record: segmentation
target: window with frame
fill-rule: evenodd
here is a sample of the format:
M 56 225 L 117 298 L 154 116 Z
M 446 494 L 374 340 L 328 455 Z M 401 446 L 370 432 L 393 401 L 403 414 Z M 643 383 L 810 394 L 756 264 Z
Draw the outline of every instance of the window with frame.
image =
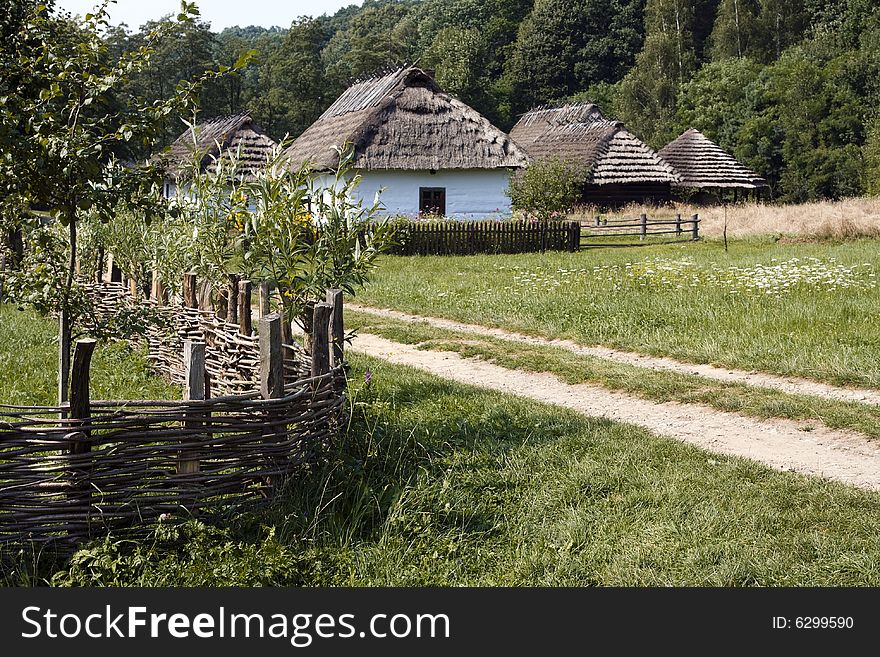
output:
M 419 191 L 419 214 L 446 216 L 446 188 L 436 187 L 421 187 Z

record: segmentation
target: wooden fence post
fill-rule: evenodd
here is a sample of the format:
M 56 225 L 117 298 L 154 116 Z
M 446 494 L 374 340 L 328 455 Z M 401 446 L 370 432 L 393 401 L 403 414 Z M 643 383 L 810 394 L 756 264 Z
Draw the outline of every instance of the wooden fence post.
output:
M 185 273 L 183 276 L 183 305 L 187 308 L 197 308 L 197 278 L 195 273 Z
M 647 215 L 643 213 L 640 216 L 640 240 L 645 240 L 647 233 Z
M 694 214 L 692 218 L 693 223 L 692 230 L 692 239 L 696 242 L 699 238 L 699 214 Z
M 677 236 L 681 236 L 682 232 L 682 226 L 681 215 L 679 212 L 676 216 L 676 234 Z
M 251 312 L 252 290 L 252 283 L 248 280 L 239 281 L 238 304 L 238 314 L 239 330 L 241 334 L 249 336 L 252 334 L 252 319 Z
M 228 277 L 227 300 L 227 322 L 234 324 L 238 324 L 238 302 L 239 280 L 239 276 L 235 274 L 229 274 Z
M 203 310 L 213 310 L 212 285 L 210 281 L 206 279 L 207 280 L 200 281 L 197 286 L 197 307 Z
M 83 455 L 91 452 L 91 431 L 87 424 L 91 416 L 89 387 L 90 379 L 90 365 L 96 342 L 93 338 L 76 341 L 72 360 L 69 405 L 69 412 L 71 431 L 66 437 L 69 441 L 69 451 L 71 455 Z M 76 459 L 71 469 L 72 478 L 70 495 L 73 504 L 83 509 L 84 516 L 83 520 L 90 536 L 91 502 L 91 462 L 85 459 Z
M 572 224 L 571 251 L 576 252 L 580 251 L 582 246 L 582 227 L 580 221 L 573 221 Z
M 261 281 L 259 285 L 259 298 L 258 302 L 259 306 L 259 317 L 261 318 L 270 314 L 270 301 L 271 287 L 268 281 Z
M 326 303 L 315 304 L 313 315 L 311 349 L 311 376 L 316 377 L 327 373 L 330 369 L 329 336 L 329 328 L 331 316 L 333 310 L 332 306 Z
M 227 319 L 228 313 L 228 291 L 225 289 L 217 290 L 215 304 L 215 314 L 217 318 L 224 321 Z
M 75 343 L 71 372 L 69 411 L 69 417 L 73 420 L 84 421 L 90 419 L 90 398 L 89 394 L 90 368 L 91 359 L 96 345 L 96 339 L 82 339 Z M 71 444 L 71 454 L 81 454 L 90 451 L 90 446 L 85 442 L 79 442 Z M 91 433 L 87 430 L 82 432 L 87 439 Z M 78 422 L 81 426 L 84 422 Z
M 152 273 L 151 298 L 156 304 L 160 306 L 164 304 L 164 294 L 165 296 L 164 288 L 157 270 L 153 270 Z
M 99 247 L 97 251 L 96 264 L 96 268 L 94 280 L 95 284 L 102 284 L 104 281 L 103 273 L 104 271 L 104 261 L 105 253 L 103 247 Z
M 200 401 L 206 399 L 206 343 L 199 342 L 185 341 L 184 346 L 185 384 L 184 401 Z M 179 456 L 177 468 L 178 474 L 194 474 L 200 472 L 200 464 L 197 451 L 182 449 Z M 197 430 L 203 427 L 204 420 L 202 414 L 193 414 L 193 418 L 185 421 L 186 430 Z
M 332 308 L 332 313 L 330 323 L 330 338 L 332 342 L 332 351 L 333 355 L 332 362 L 333 366 L 340 366 L 344 361 L 344 347 L 345 343 L 344 324 L 344 315 L 343 317 L 344 306 L 343 291 L 338 289 L 328 289 L 326 298 L 327 302 Z
M 260 375 L 260 393 L 262 398 L 267 400 L 284 398 L 284 368 L 282 338 L 282 316 L 277 313 L 260 318 L 259 323 Z M 281 443 L 287 439 L 285 417 L 269 410 L 266 415 L 264 436 L 272 443 Z M 279 476 L 271 474 L 265 478 L 270 495 L 279 483 Z M 271 471 L 284 465 L 282 461 L 270 456 L 267 466 Z M 277 435 L 282 432 L 286 435 Z
M 278 399 L 284 397 L 284 377 L 282 335 L 282 314 L 275 313 L 264 316 L 259 321 L 260 375 L 260 386 L 261 396 L 265 399 Z

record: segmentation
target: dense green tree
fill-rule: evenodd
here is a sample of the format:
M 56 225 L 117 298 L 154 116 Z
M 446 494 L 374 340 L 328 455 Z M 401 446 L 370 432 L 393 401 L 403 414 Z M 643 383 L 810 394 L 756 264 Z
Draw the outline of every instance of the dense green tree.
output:
M 875 195 L 880 195 L 880 120 L 875 118 L 867 128 L 866 142 L 863 148 L 863 154 L 865 165 L 864 173 L 865 187 L 865 191 L 870 194 Z
M 824 64 L 811 59 L 802 48 L 788 50 L 769 70 L 769 94 L 775 105 L 782 137 L 783 164 L 780 179 L 780 191 L 785 199 L 796 202 L 819 198 L 836 198 L 860 193 L 863 188 L 860 145 L 864 143 L 863 113 L 857 92 L 861 71 L 857 59 L 848 54 Z
M 301 18 L 292 24 L 281 44 L 270 52 L 259 69 L 259 91 L 250 102 L 250 108 L 261 127 L 278 138 L 288 134 L 296 137 L 311 124 L 335 98 L 339 89 L 328 84 L 325 79 L 321 53 L 327 38 L 323 22 L 307 18 Z
M 422 66 L 435 70 L 435 78 L 443 89 L 457 96 L 475 106 L 483 106 L 485 102 L 484 84 L 486 80 L 483 75 L 486 59 L 485 44 L 479 31 L 475 29 L 449 27 L 440 31 L 429 49 L 425 53 L 422 59 Z
M 412 0 L 367 0 L 361 10 L 353 16 L 345 29 L 336 32 L 330 39 L 322 55 L 328 79 L 338 87 L 343 87 L 355 79 L 372 74 L 383 68 L 395 66 L 411 62 L 416 52 L 417 27 L 411 22 L 406 20 L 415 5 Z
M 806 11 L 811 18 L 811 33 L 815 36 L 823 36 L 834 43 L 838 51 L 859 49 L 861 38 L 867 27 L 875 21 L 880 10 L 880 5 L 874 0 L 805 0 Z
M 754 55 L 754 38 L 757 25 L 757 18 L 759 10 L 758 0 L 721 0 L 711 35 L 711 53 L 713 59 L 718 60 L 730 57 L 744 57 Z
M 120 91 L 131 98 L 144 98 L 156 101 L 166 101 L 174 97 L 179 82 L 200 76 L 215 66 L 216 39 L 208 23 L 197 19 L 183 23 L 172 22 L 170 16 L 146 23 L 139 32 L 129 35 L 116 34 L 115 50 L 143 47 L 158 29 L 168 34 L 156 47 L 156 52 L 146 65 L 135 72 Z M 178 117 L 168 117 L 163 120 L 162 133 L 157 145 L 164 146 L 175 140 L 184 131 L 185 126 Z M 223 113 L 223 108 L 214 107 L 219 94 L 214 85 L 208 85 L 199 101 L 209 115 Z
M 766 62 L 771 62 L 779 58 L 787 48 L 801 42 L 810 24 L 810 16 L 804 0 L 760 0 L 760 10 L 757 17 L 755 37 L 754 41 L 755 47 L 753 55 L 761 61 Z
M 689 81 L 682 85 L 677 109 L 678 127 L 681 131 L 694 126 L 728 151 L 732 151 L 737 147 L 738 135 L 742 126 L 754 114 L 754 86 L 763 66 L 747 58 L 729 58 L 724 60 L 705 64 Z
M 116 88 L 111 102 L 160 101 L 174 95 L 178 82 L 218 65 L 230 66 L 244 50 L 258 50 L 257 63 L 235 75 L 207 83 L 199 97 L 203 117 L 249 110 L 274 138 L 300 133 L 355 79 L 404 62 L 435 70 L 439 84 L 507 130 L 520 113 L 536 105 L 574 100 L 596 101 L 606 115 L 624 120 L 635 133 L 658 147 L 693 124 L 767 178 L 780 198 L 795 199 L 842 195 L 877 189 L 880 145 L 880 5 L 874 0 L 367 0 L 360 6 L 352 4 L 329 16 L 295 21 L 289 28 L 235 27 L 214 35 L 206 23 L 195 21 L 180 26 L 159 46 L 150 65 Z M 134 33 L 126 28 L 105 28 L 106 61 L 115 61 L 140 45 L 155 22 Z M 10 0 L 0 25 L 11 25 L 21 7 L 35 4 L 35 0 Z M 167 143 L 184 129 L 178 118 L 166 117 L 160 143 Z M 130 143 L 114 146 L 124 155 L 144 157 L 148 146 Z M 16 140 L 9 126 L 3 139 Z
M 673 36 L 665 33 L 658 33 L 647 36 L 644 48 L 637 58 L 636 64 L 619 84 L 616 96 L 618 117 L 649 144 L 658 148 L 674 138 L 677 129 L 676 106 L 680 81 L 677 73 L 681 61 L 680 52 Z
M 642 33 L 639 8 L 642 2 L 619 0 L 537 0 L 531 13 L 520 25 L 517 41 L 509 62 L 509 73 L 517 108 L 523 110 L 538 104 L 559 102 L 594 83 L 603 81 L 610 82 L 620 79 L 631 64 L 641 44 Z

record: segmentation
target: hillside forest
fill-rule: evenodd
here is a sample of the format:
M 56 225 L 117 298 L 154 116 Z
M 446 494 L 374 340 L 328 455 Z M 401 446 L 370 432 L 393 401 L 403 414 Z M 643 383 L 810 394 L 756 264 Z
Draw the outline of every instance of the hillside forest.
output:
M 880 4 L 874 0 L 368 0 L 328 16 L 302 17 L 286 27 L 235 27 L 216 33 L 201 19 L 185 26 L 166 39 L 150 65 L 119 92 L 160 100 L 174 93 L 176 83 L 219 65 L 231 66 L 244 51 L 255 50 L 257 55 L 241 74 L 224 76 L 207 85 L 201 95 L 202 119 L 247 110 L 276 139 L 300 134 L 352 81 L 409 62 L 434 71 L 439 84 L 508 131 L 521 113 L 540 105 L 588 101 L 597 103 L 606 116 L 618 119 L 649 144 L 658 149 L 689 127 L 696 127 L 767 179 L 775 199 L 788 203 L 880 193 Z M 124 25 L 107 31 L 112 53 L 135 49 L 155 23 L 132 29 Z M 171 142 L 185 126 L 169 117 L 164 141 Z

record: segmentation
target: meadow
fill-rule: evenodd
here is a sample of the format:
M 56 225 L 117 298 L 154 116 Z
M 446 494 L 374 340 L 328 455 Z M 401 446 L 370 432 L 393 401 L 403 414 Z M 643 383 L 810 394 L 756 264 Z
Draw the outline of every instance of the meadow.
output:
M 880 496 L 822 480 L 775 471 L 746 460 L 713 455 L 633 427 L 583 416 L 497 393 L 478 390 L 368 358 L 352 356 L 350 425 L 310 478 L 292 482 L 271 507 L 260 512 L 165 523 L 147 540 L 101 537 L 66 560 L 35 549 L 3 554 L 1 581 L 9 585 L 288 586 L 602 585 L 821 586 L 880 584 Z M 15 314 L 17 341 L 0 340 L 0 352 L 12 375 L 0 382 L 0 402 L 36 403 L 53 392 L 53 325 L 33 315 Z M 95 381 L 108 396 L 125 396 L 128 391 L 175 392 L 148 374 L 142 356 L 126 347 L 111 345 L 97 355 Z M 50 373 L 43 383 L 32 377 L 30 392 L 15 382 L 34 371 Z M 4 307 L 2 326 L 17 312 Z M 32 359 L 16 366 L 22 353 L 34 354 Z
M 386 258 L 372 282 L 358 299 L 359 303 L 509 329 L 540 336 L 571 339 L 585 345 L 601 345 L 692 362 L 806 377 L 833 383 L 880 387 L 880 335 L 876 320 L 880 306 L 880 251 L 873 240 L 805 242 L 796 243 L 765 237 L 730 241 L 728 251 L 720 240 L 622 249 L 590 249 L 579 252 L 494 256 Z

